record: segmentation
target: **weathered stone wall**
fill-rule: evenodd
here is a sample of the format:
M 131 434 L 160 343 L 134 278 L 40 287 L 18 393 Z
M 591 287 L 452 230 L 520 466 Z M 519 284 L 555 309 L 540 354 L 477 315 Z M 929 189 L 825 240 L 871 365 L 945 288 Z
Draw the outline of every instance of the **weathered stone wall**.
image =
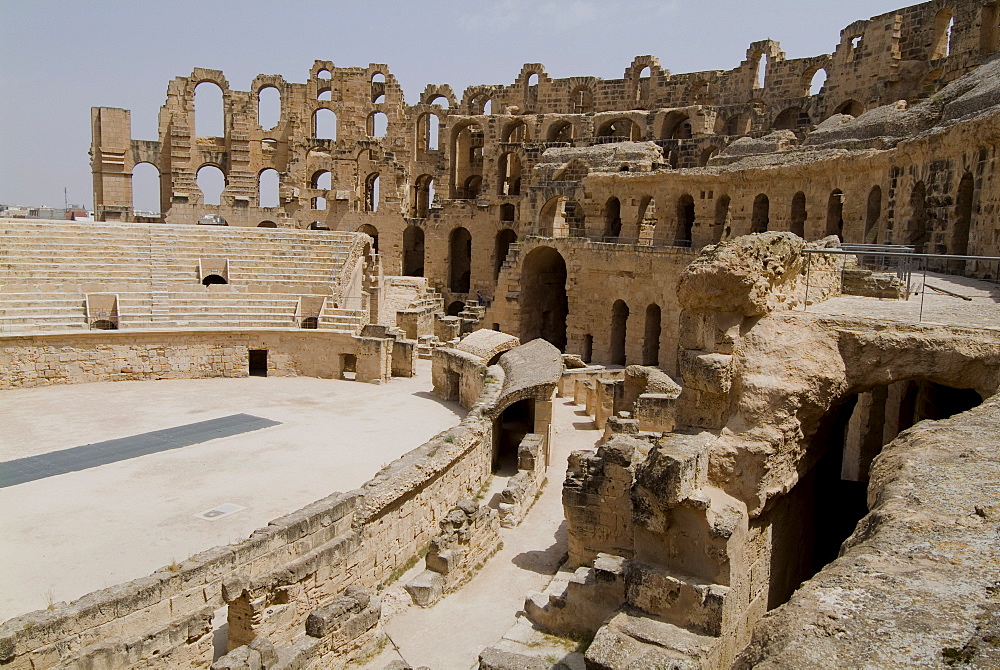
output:
M 391 463 L 357 491 L 335 494 L 269 524 L 238 545 L 213 548 L 146 577 L 85 596 L 71 604 L 21 616 L 0 625 L 0 661 L 17 670 L 103 663 L 106 668 L 171 668 L 204 667 L 212 661 L 212 611 L 229 604 L 230 648 L 263 636 L 278 646 L 292 644 L 291 654 L 305 633 L 306 621 L 318 605 L 337 599 L 351 584 L 372 590 L 397 577 L 400 570 L 438 531 L 438 523 L 457 500 L 476 495 L 490 474 L 492 450 L 492 420 L 486 416 L 500 399 L 500 382 L 493 381 L 462 423 Z M 319 644 L 316 653 L 329 651 Z
M 357 356 L 357 380 L 378 383 L 390 381 L 393 340 L 374 338 L 360 338 L 348 334 L 315 330 L 290 330 L 285 331 L 249 330 L 232 331 L 209 329 L 201 330 L 126 331 L 93 331 L 0 337 L 0 389 L 64 383 L 84 383 L 102 381 L 146 380 L 162 378 L 248 377 L 248 350 L 267 350 L 268 375 L 340 378 L 343 372 L 343 354 Z

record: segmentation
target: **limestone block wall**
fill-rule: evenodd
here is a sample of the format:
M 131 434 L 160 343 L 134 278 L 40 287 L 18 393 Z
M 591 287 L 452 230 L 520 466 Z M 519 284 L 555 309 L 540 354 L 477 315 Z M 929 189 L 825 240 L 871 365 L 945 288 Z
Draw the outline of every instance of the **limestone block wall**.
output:
M 315 330 L 259 331 L 249 330 L 231 331 L 213 329 L 209 330 L 123 331 L 92 331 L 0 337 L 0 389 L 37 386 L 60 383 L 83 383 L 101 381 L 147 380 L 160 378 L 243 377 L 249 375 L 248 358 L 249 350 L 267 350 L 268 375 L 338 378 L 343 375 L 345 354 L 355 355 L 357 362 L 357 380 L 378 383 L 389 381 L 391 374 L 392 340 L 377 338 L 360 338 L 347 334 Z
M 335 601 L 352 585 L 372 590 L 385 583 L 439 531 L 438 523 L 457 500 L 474 496 L 491 473 L 492 421 L 485 416 L 498 401 L 502 384 L 492 381 L 462 422 L 382 469 L 360 489 L 328 497 L 269 524 L 240 544 L 211 549 L 146 577 L 87 595 L 67 605 L 22 616 L 0 624 L 0 662 L 16 670 L 99 664 L 108 668 L 203 668 L 212 661 L 212 611 L 228 604 L 230 649 L 262 637 L 272 641 L 281 656 L 298 656 L 303 667 L 315 667 L 319 657 L 328 668 L 330 645 L 302 642 L 316 608 Z M 310 657 L 310 648 L 321 656 Z

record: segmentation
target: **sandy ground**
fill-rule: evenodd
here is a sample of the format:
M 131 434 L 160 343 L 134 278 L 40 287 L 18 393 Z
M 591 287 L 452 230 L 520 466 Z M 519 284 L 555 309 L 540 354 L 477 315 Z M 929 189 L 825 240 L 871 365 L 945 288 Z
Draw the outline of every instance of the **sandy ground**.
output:
M 457 422 L 465 412 L 457 403 L 441 401 L 430 395 L 430 362 L 421 360 L 419 376 L 382 385 L 309 378 L 249 378 L 100 383 L 13 390 L 0 393 L 0 462 L 243 412 L 283 423 L 278 426 L 0 489 L 0 621 L 45 606 L 50 601 L 70 601 L 89 592 L 139 577 L 213 546 L 240 541 L 271 520 L 335 492 L 356 489 L 389 462 Z M 211 521 L 193 516 L 227 502 L 246 508 Z
M 477 667 L 479 652 L 499 641 L 515 621 L 529 591 L 543 591 L 566 557 L 566 539 L 561 496 L 569 452 L 593 448 L 603 432 L 598 432 L 582 407 L 574 406 L 571 398 L 557 398 L 554 404 L 554 447 L 543 493 L 518 528 L 501 530 L 503 547 L 467 585 L 427 609 L 411 606 L 391 617 L 385 627 L 391 641 L 384 651 L 363 667 L 380 670 L 393 660 L 403 660 L 413 667 L 426 666 L 436 670 L 464 670 Z M 388 599 L 410 600 L 406 592 L 399 593 L 403 584 L 423 569 L 422 563 L 400 579 L 397 586 L 387 592 Z M 491 493 L 499 493 L 506 481 L 503 477 L 493 477 Z

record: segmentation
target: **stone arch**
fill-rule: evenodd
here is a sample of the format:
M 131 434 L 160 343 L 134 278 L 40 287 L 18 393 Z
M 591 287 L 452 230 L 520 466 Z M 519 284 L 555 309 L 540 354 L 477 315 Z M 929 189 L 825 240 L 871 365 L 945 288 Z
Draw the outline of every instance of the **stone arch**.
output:
M 215 81 L 199 81 L 194 87 L 194 134 L 198 137 L 223 137 L 225 133 L 225 116 L 223 87 Z
M 870 191 L 867 200 L 864 234 L 864 241 L 867 243 L 875 243 L 878 238 L 880 224 L 882 204 L 882 190 L 880 186 L 874 185 Z
M 753 205 L 751 221 L 751 233 L 760 233 L 767 232 L 769 225 L 769 197 L 764 193 L 756 195 Z
M 615 365 L 627 365 L 627 324 L 630 312 L 628 306 L 623 300 L 619 299 L 612 306 L 610 330 L 609 363 Z
M 408 225 L 403 232 L 403 262 L 402 275 L 424 277 L 425 237 L 423 229 L 415 225 Z
M 627 117 L 617 117 L 603 122 L 599 128 L 597 134 L 598 138 L 616 139 L 620 141 L 640 141 L 642 137 L 640 128 L 633 120 Z
M 280 205 L 279 196 L 279 175 L 277 171 L 272 168 L 265 168 L 258 173 L 257 186 L 257 207 L 276 207 Z
M 520 156 L 515 152 L 504 152 L 498 160 L 499 195 L 517 196 L 521 194 L 521 184 L 522 166 Z
M 498 278 L 511 245 L 517 241 L 517 233 L 513 230 L 509 228 L 504 228 L 497 233 L 495 240 L 495 244 L 494 281 Z
M 968 255 L 975 193 L 975 181 L 971 173 L 966 172 L 960 181 L 956 195 L 955 214 L 955 222 L 951 236 L 949 253 L 956 255 Z
M 264 220 L 259 223 L 256 227 L 263 228 L 278 228 L 277 224 L 273 221 L 268 220 Z
M 568 224 L 566 216 L 566 205 L 569 199 L 565 196 L 555 196 L 547 201 L 540 210 L 538 218 L 538 223 L 539 227 L 538 234 L 544 237 L 568 237 Z
M 257 100 L 257 116 L 258 124 L 262 130 L 269 130 L 277 127 L 281 119 L 281 95 L 279 89 L 275 86 L 269 84 L 258 89 L 256 94 Z
M 131 175 L 132 207 L 134 212 L 154 212 L 158 214 L 163 210 L 161 183 L 162 176 L 156 165 L 146 161 L 135 163 Z
M 338 120 L 335 112 L 327 108 L 318 108 L 313 115 L 313 137 L 320 139 L 325 139 L 336 140 Z
M 571 142 L 575 135 L 575 128 L 572 122 L 565 120 L 553 122 L 549 127 L 546 134 L 546 140 L 549 142 Z
M 835 109 L 834 114 L 842 114 L 857 117 L 865 112 L 864 105 L 856 100 L 850 99 L 842 103 Z
M 772 130 L 798 130 L 810 124 L 811 120 L 808 114 L 798 106 L 794 106 L 785 109 L 776 117 L 772 125 Z
M 530 136 L 527 124 L 522 120 L 515 120 L 505 126 L 501 134 L 501 141 L 507 143 L 522 143 L 530 140 Z
M 458 199 L 469 199 L 467 188 L 471 177 L 482 177 L 483 161 L 484 134 L 481 126 L 474 122 L 465 122 L 457 125 L 452 131 L 450 142 L 451 178 L 452 197 Z
M 685 194 L 680 196 L 677 202 L 676 213 L 677 219 L 673 242 L 674 246 L 690 247 L 692 243 L 692 234 L 695 223 L 695 204 L 693 196 L 689 194 Z
M 839 189 L 835 189 L 830 195 L 828 202 L 827 218 L 825 234 L 828 236 L 835 235 L 843 242 L 843 235 L 844 223 L 843 210 L 845 198 L 844 193 Z
M 380 176 L 378 172 L 370 174 L 365 180 L 364 187 L 364 211 L 372 213 L 377 212 L 381 197 Z
M 794 194 L 791 204 L 790 221 L 790 232 L 802 238 L 805 238 L 805 223 L 808 217 L 805 192 L 799 191 Z
M 369 138 L 377 138 L 386 137 L 388 133 L 388 117 L 384 112 L 378 111 L 374 111 L 368 115 L 366 123 L 366 132 Z
M 415 218 L 427 218 L 434 203 L 435 194 L 434 185 L 434 179 L 432 175 L 426 174 L 418 177 L 414 182 L 414 186 L 413 213 Z
M 933 60 L 949 56 L 951 52 L 951 41 L 955 22 L 953 9 L 946 7 L 939 10 L 934 19 L 932 48 L 931 50 L 930 59 Z
M 228 183 L 225 173 L 216 165 L 205 163 L 196 171 L 196 182 L 202 194 L 202 203 L 206 205 L 217 205 L 221 204 L 221 197 Z
M 674 111 L 667 114 L 664 118 L 662 123 L 660 137 L 663 139 L 690 139 L 693 134 L 692 126 L 688 114 L 682 112 Z
M 651 303 L 646 307 L 643 346 L 643 365 L 650 366 L 659 366 L 662 313 L 659 305 L 655 303 Z
M 449 288 L 452 293 L 469 293 L 471 285 L 471 274 L 472 240 L 471 233 L 465 228 L 460 226 L 452 230 L 449 236 Z
M 566 282 L 567 270 L 565 261 L 558 251 L 550 247 L 544 246 L 532 250 L 526 256 L 522 265 L 521 275 L 520 336 L 523 343 L 539 338 L 545 339 L 561 351 L 565 351 L 567 339 L 566 332 L 566 321 L 568 314 L 568 302 Z
M 440 121 L 438 115 L 428 112 L 420 115 L 417 120 L 416 125 L 417 138 L 416 136 L 417 147 L 424 151 L 437 151 L 439 148 L 439 135 Z
M 711 145 L 702 150 L 699 157 L 699 166 L 703 167 L 707 166 L 711 159 L 719 153 L 719 148 L 713 145 Z
M 716 202 L 715 215 L 715 221 L 713 233 L 713 242 L 717 244 L 730 236 L 731 230 L 731 215 L 730 211 L 731 203 L 731 198 L 727 195 L 721 195 Z
M 802 83 L 803 85 L 803 97 L 818 95 L 823 94 L 828 77 L 828 71 L 822 66 L 814 66 L 806 71 L 803 75 Z
M 606 203 L 604 209 L 604 226 L 603 235 L 604 239 L 611 238 L 617 239 L 621 234 L 622 227 L 621 208 L 621 201 L 616 197 L 610 197 Z
M 372 239 L 372 249 L 375 254 L 379 254 L 379 233 L 376 227 L 367 223 L 358 227 L 357 232 L 363 233 L 369 235 Z

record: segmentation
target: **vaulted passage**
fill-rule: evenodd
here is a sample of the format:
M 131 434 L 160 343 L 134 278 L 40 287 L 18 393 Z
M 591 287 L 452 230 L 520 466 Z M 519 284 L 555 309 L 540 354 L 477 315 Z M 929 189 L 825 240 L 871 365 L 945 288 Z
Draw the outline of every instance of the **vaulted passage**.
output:
M 567 269 L 565 261 L 559 252 L 549 247 L 540 247 L 531 251 L 524 260 L 521 276 L 521 307 L 520 311 L 521 329 L 521 340 L 525 343 L 538 338 L 544 339 L 564 352 L 566 347 L 566 321 L 568 313 L 568 302 L 566 290 Z
M 493 472 L 508 476 L 515 474 L 518 468 L 518 447 L 525 436 L 534 431 L 534 399 L 525 399 L 514 403 L 504 410 L 495 422 L 494 431 Z
M 468 293 L 470 289 L 472 242 L 471 234 L 462 226 L 452 231 L 450 238 L 450 290 L 455 293 Z
M 629 316 L 629 309 L 626 303 L 621 300 L 617 300 L 612 307 L 611 330 L 611 338 L 609 355 L 611 364 L 625 365 L 627 357 L 626 352 L 627 330 L 627 323 Z
M 847 396 L 833 405 L 821 419 L 810 441 L 810 448 L 819 458 L 794 487 L 766 516 L 772 527 L 773 540 L 768 610 L 783 604 L 800 584 L 838 557 L 841 546 L 868 512 L 867 495 L 870 468 L 883 447 L 902 431 L 923 420 L 941 420 L 979 405 L 983 398 L 974 390 L 953 388 L 925 380 L 904 380 Z

